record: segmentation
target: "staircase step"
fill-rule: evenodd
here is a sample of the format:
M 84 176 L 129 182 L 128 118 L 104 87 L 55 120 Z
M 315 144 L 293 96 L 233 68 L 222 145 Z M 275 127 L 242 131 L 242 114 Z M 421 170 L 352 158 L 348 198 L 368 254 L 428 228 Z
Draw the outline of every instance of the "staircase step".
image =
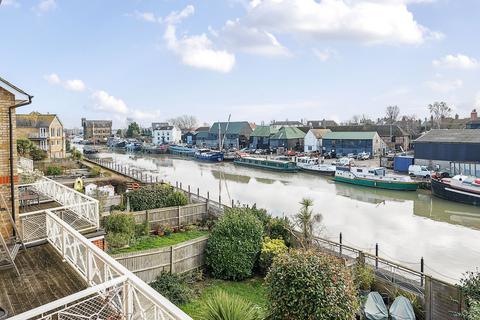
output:
M 22 244 L 16 243 L 13 247 L 10 254 L 11 254 L 12 260 L 15 260 L 16 257 Z

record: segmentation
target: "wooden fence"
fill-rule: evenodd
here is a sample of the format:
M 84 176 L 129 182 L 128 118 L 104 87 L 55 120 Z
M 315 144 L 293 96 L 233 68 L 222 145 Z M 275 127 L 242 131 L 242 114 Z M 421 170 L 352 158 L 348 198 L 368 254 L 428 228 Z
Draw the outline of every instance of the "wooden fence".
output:
M 148 283 L 154 281 L 157 276 L 163 271 L 175 273 L 184 273 L 204 266 L 205 250 L 208 236 L 204 236 L 199 238 L 190 240 L 173 246 L 153 249 L 136 252 L 113 255 L 114 258 L 144 281 Z
M 153 231 L 156 225 L 162 225 L 177 226 L 195 224 L 200 222 L 208 216 L 206 203 L 193 203 L 183 206 L 169 207 L 133 212 L 135 222 L 139 224 L 148 221 L 151 229 Z

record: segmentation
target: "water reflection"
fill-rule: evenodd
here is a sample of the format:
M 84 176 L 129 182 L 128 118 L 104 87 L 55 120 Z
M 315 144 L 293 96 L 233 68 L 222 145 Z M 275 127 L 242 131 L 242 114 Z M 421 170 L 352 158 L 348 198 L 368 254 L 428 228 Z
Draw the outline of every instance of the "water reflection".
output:
M 325 236 L 336 239 L 341 231 L 346 242 L 360 247 L 372 249 L 378 242 L 382 253 L 400 261 L 412 261 L 410 267 L 418 269 L 420 257 L 424 257 L 431 274 L 449 281 L 453 278 L 458 279 L 465 270 L 475 270 L 480 261 L 480 250 L 471 244 L 480 243 L 480 208 L 455 203 L 432 197 L 429 191 L 409 192 L 397 192 L 336 183 L 325 177 L 301 173 L 293 174 L 273 172 L 236 166 L 231 163 L 212 164 L 161 155 L 134 156 L 116 153 L 102 153 L 101 157 L 112 157 L 117 161 L 155 175 L 174 184 L 178 181 L 194 190 L 199 189 L 202 196 L 209 192 L 212 199 L 216 199 L 220 195 L 223 202 L 228 203 L 232 201 L 248 204 L 256 203 L 260 207 L 266 208 L 274 215 L 293 215 L 299 208 L 299 201 L 304 197 L 313 198 L 315 205 L 314 210 L 322 214 L 326 232 Z M 443 275 L 435 274 L 434 270 L 440 271 Z

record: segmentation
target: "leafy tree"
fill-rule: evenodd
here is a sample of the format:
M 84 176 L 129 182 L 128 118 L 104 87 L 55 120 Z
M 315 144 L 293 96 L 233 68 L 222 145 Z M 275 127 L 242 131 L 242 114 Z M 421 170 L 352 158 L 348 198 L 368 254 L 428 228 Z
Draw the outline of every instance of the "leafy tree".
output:
M 198 123 L 198 121 L 196 117 L 189 115 L 184 115 L 174 118 L 168 120 L 168 122 L 176 126 L 182 130 L 183 131 L 189 131 L 193 130 L 197 127 Z
M 394 124 L 397 120 L 400 114 L 400 108 L 396 105 L 391 105 L 386 108 L 386 120 L 388 124 Z
M 30 152 L 35 148 L 35 145 L 28 139 L 17 139 L 17 151 L 20 156 L 30 156 Z
M 463 277 L 460 282 L 459 287 L 464 297 L 466 306 L 466 310 L 460 315 L 463 319 L 470 320 L 475 320 L 480 319 L 480 301 L 480 272 L 467 272 Z
M 71 147 L 71 143 L 69 139 L 66 139 L 65 146 L 66 152 L 70 152 Z
M 315 236 L 315 232 L 321 227 L 321 223 L 323 218 L 321 214 L 317 214 L 313 213 L 313 200 L 308 198 L 303 198 L 301 202 L 301 208 L 299 212 L 294 216 L 294 223 L 293 227 L 299 229 L 301 235 L 297 238 L 304 249 L 312 248 L 313 241 Z M 296 234 L 295 233 L 292 229 L 292 234 Z
M 127 138 L 134 138 L 139 136 L 141 132 L 141 130 L 139 126 L 136 122 L 132 122 L 128 127 L 125 135 L 126 135 Z
M 83 157 L 83 155 L 79 150 L 74 147 L 73 146 L 71 153 L 71 157 L 76 160 L 81 160 Z
M 441 122 L 443 118 L 450 116 L 451 112 L 451 108 L 448 106 L 446 102 L 434 102 L 433 104 L 429 104 L 428 107 L 430 113 L 437 125 L 437 128 L 440 128 Z
M 218 220 L 213 229 L 207 243 L 206 252 L 206 264 L 214 277 L 222 279 L 235 280 L 242 280 L 252 275 L 254 266 L 262 245 L 263 226 L 259 220 L 251 213 L 240 208 L 226 209 L 225 214 Z
M 344 265 L 343 261 L 335 257 L 313 251 L 293 250 L 286 254 L 279 255 L 274 261 L 266 278 L 269 319 L 276 320 L 303 320 L 307 319 L 326 320 L 353 320 L 358 307 L 358 303 L 354 284 L 350 272 Z
M 30 150 L 29 154 L 32 159 L 32 160 L 37 161 L 43 160 L 47 158 L 47 154 L 46 151 L 40 149 L 36 147 L 34 147 L 34 148 Z
M 116 131 L 116 135 L 118 136 L 122 136 L 122 131 L 123 130 L 119 129 Z

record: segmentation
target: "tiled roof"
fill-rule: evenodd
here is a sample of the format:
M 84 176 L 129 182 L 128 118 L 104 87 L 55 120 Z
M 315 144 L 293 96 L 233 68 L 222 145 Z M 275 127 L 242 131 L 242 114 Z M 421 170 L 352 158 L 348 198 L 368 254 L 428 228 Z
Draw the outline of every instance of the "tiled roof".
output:
M 29 114 L 17 114 L 16 117 L 16 123 L 17 127 L 32 127 L 36 128 L 45 127 L 49 127 L 51 123 L 52 123 L 56 116 L 55 114 L 41 114 L 37 112 L 32 112 Z
M 349 140 L 370 140 L 374 138 L 377 133 L 377 132 L 374 131 L 370 132 L 349 132 L 344 131 L 340 132 L 332 132 L 326 133 L 323 137 L 323 139 L 331 139 L 340 140 L 344 139 Z
M 273 140 L 280 140 L 299 139 L 303 139 L 306 135 L 303 131 L 296 127 L 281 127 L 278 132 L 274 134 L 271 138 Z
M 431 142 L 442 143 L 480 143 L 480 129 L 434 129 L 429 131 L 422 136 L 415 140 L 414 143 L 427 143 Z

